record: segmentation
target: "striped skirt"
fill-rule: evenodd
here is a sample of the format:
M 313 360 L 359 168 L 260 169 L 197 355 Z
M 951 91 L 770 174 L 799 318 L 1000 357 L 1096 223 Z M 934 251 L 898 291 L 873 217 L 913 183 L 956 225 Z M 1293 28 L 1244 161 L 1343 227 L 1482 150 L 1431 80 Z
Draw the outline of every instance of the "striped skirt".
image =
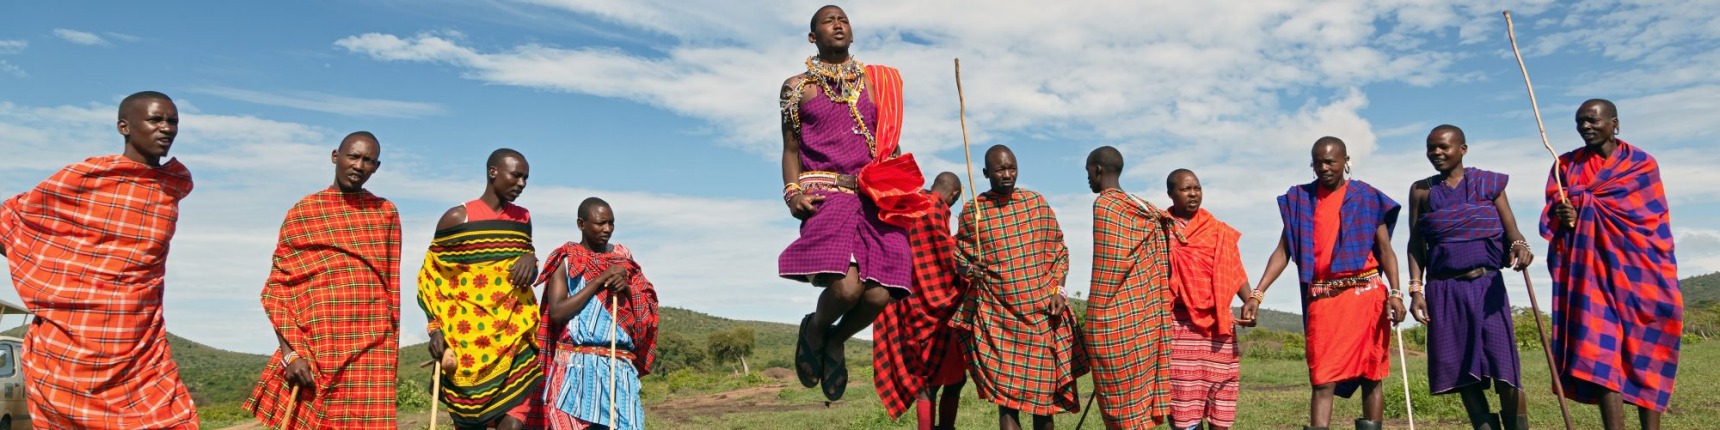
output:
M 611 358 L 600 355 L 579 353 L 558 349 L 553 366 L 549 371 L 545 392 L 547 403 L 552 406 L 547 411 L 549 428 L 556 430 L 580 430 L 594 425 L 616 430 L 636 430 L 644 428 L 644 415 L 640 398 L 641 387 L 638 374 L 629 360 L 616 360 L 615 367 L 616 410 L 612 419 L 610 409 Z
M 1173 326 L 1169 374 L 1173 428 L 1188 428 L 1204 420 L 1213 426 L 1232 427 L 1235 421 L 1240 367 L 1236 340 L 1235 336 L 1208 337 L 1194 330 L 1190 322 L 1178 319 Z

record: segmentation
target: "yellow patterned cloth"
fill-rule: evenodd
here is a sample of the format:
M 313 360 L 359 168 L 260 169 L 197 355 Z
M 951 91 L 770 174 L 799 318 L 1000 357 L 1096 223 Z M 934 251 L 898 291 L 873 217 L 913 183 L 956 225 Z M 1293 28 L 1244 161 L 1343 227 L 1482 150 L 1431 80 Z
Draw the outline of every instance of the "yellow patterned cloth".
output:
M 508 281 L 509 269 L 518 258 L 532 252 L 529 224 L 502 220 L 491 220 L 467 223 L 437 232 L 419 275 L 418 300 L 433 328 L 440 327 L 458 366 L 452 372 L 444 372 L 441 399 L 457 422 L 474 425 L 491 422 L 530 397 L 542 377 L 535 340 L 540 311 L 530 288 L 517 288 Z

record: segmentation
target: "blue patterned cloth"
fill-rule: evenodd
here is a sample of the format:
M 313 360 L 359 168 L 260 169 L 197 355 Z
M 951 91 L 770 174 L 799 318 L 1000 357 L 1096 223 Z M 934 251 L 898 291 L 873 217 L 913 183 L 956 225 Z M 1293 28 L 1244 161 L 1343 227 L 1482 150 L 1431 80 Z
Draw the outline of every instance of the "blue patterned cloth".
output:
M 1375 233 L 1378 226 L 1384 223 L 1390 235 L 1394 230 L 1401 205 L 1367 183 L 1357 180 L 1349 180 L 1341 208 L 1341 225 L 1329 273 L 1344 273 L 1362 270 L 1375 247 Z M 1290 258 L 1297 264 L 1300 282 L 1304 290 L 1315 280 L 1314 219 L 1318 184 L 1309 183 L 1292 187 L 1277 199 L 1287 238 Z
M 558 393 L 546 393 L 548 404 L 582 421 L 607 427 L 614 430 L 635 430 L 644 428 L 644 414 L 639 396 L 641 389 L 638 373 L 630 360 L 617 360 L 602 355 L 579 353 L 557 355 L 558 362 L 565 357 L 567 361 L 558 363 L 564 370 L 565 381 Z M 609 347 L 615 322 L 601 301 L 593 299 L 567 325 L 567 338 L 576 346 Z M 616 346 L 622 351 L 632 350 L 634 343 L 625 330 L 614 330 Z M 610 411 L 610 386 L 612 365 L 615 369 L 617 416 L 612 422 Z M 581 288 L 585 276 L 569 276 L 569 293 Z

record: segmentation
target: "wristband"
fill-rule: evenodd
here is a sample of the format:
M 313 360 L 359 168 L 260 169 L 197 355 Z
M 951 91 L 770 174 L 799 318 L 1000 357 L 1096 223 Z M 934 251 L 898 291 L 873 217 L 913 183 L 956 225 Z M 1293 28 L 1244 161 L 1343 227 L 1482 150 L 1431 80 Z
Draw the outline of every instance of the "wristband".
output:
M 290 365 L 291 363 L 299 358 L 299 355 L 294 351 L 287 351 L 283 356 L 281 363 L 283 367 Z

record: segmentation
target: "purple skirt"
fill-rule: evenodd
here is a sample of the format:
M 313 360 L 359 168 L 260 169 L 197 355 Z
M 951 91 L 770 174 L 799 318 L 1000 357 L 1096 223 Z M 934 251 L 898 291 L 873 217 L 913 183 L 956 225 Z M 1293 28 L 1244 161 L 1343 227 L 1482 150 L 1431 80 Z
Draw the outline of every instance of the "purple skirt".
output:
M 1429 319 L 1427 341 L 1429 384 L 1433 394 L 1447 394 L 1469 385 L 1493 381 L 1520 388 L 1519 358 L 1510 306 L 1502 272 L 1492 271 L 1486 275 L 1472 280 L 1449 279 L 1428 281 L 1424 292 Z
M 826 196 L 812 217 L 802 222 L 799 238 L 788 246 L 779 257 L 779 276 L 809 283 L 813 274 L 846 274 L 850 265 L 857 266 L 861 278 L 888 287 L 893 296 L 904 297 L 912 290 L 912 257 L 906 233 L 902 228 L 884 223 L 878 219 L 876 207 L 855 194 L 818 190 L 811 193 Z

